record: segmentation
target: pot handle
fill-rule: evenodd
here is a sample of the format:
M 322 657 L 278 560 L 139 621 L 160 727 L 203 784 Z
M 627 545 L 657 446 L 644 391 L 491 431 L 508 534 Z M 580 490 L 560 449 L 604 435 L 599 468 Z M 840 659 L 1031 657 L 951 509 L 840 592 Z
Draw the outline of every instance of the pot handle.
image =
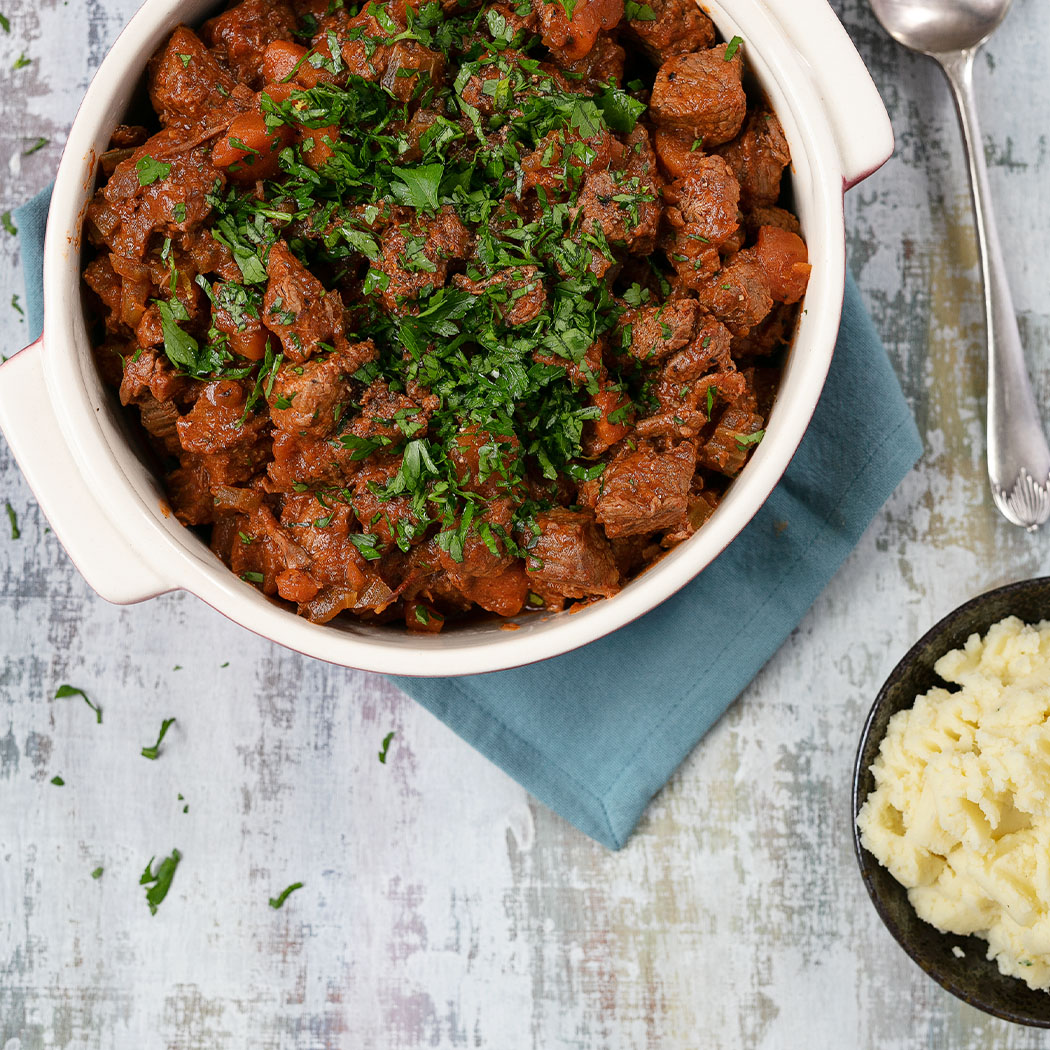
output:
M 76 465 L 63 438 L 49 395 L 43 368 L 44 341 L 42 337 L 0 366 L 0 428 L 50 525 L 70 557 L 89 585 L 107 601 L 127 605 L 175 589 L 148 567 L 100 507 Z
M 844 27 L 826 0 L 764 0 L 764 6 L 777 21 L 809 68 L 812 82 L 822 103 L 839 150 L 845 190 L 864 179 L 884 164 L 892 155 L 894 147 L 893 131 L 884 103 L 864 63 Z

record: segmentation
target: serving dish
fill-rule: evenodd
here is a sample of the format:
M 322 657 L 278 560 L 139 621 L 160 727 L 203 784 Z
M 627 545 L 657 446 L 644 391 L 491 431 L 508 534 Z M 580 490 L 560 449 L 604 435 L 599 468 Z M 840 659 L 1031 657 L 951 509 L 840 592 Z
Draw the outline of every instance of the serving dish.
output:
M 1011 614 L 1030 624 L 1050 616 L 1050 576 L 1010 584 L 978 596 L 954 610 L 932 627 L 897 664 L 876 698 L 861 735 L 856 758 L 852 790 L 852 806 L 854 846 L 864 884 L 880 918 L 906 953 L 935 981 L 968 1004 L 1007 1021 L 1038 1027 L 1050 1027 L 1050 994 L 1030 989 L 1022 980 L 1001 974 L 995 962 L 986 958 L 987 942 L 975 936 L 944 934 L 919 918 L 909 902 L 906 889 L 862 845 L 856 817 L 875 784 L 871 768 L 893 715 L 912 706 L 919 695 L 944 684 L 934 670 L 935 663 L 948 651 L 961 647 L 972 633 L 985 634 L 991 626 Z
M 809 423 L 827 373 L 837 333 L 844 282 L 843 190 L 881 165 L 892 151 L 892 135 L 883 105 L 857 53 L 825 0 L 743 0 L 710 4 L 707 10 L 724 37 L 744 37 L 752 70 L 783 125 L 791 149 L 794 201 L 814 266 L 801 323 L 762 445 L 705 527 L 615 596 L 569 615 L 525 616 L 513 623 L 483 622 L 430 638 L 353 623 L 318 627 L 276 606 L 234 576 L 171 515 L 157 482 L 130 445 L 124 424 L 95 370 L 81 303 L 79 235 L 81 214 L 94 186 L 94 165 L 134 94 L 147 60 L 176 24 L 197 22 L 216 7 L 211 0 L 148 0 L 119 38 L 93 81 L 70 133 L 55 187 L 44 252 L 45 335 L 0 370 L 0 425 L 54 530 L 89 583 L 110 601 L 127 603 L 185 588 L 247 628 L 299 651 L 346 666 L 414 675 L 449 675 L 497 670 L 556 655 L 594 640 L 652 609 L 702 570 L 745 526 L 779 480 Z

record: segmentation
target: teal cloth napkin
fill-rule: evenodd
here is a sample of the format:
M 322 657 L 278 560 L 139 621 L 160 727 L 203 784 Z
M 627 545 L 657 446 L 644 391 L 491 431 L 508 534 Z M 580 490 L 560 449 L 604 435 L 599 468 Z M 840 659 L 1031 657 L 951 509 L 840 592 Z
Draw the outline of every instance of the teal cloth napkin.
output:
M 851 278 L 847 284 L 841 328 L 827 383 L 808 431 L 780 484 L 744 531 L 699 577 L 651 613 L 607 637 L 564 656 L 511 671 L 448 679 L 395 678 L 398 685 L 538 798 L 592 838 L 613 849 L 622 848 L 650 799 L 788 636 L 859 539 L 868 524 L 922 451 L 921 441 L 887 356 Z M 30 325 L 35 339 L 42 321 L 40 259 L 49 189 L 15 213 L 21 237 Z

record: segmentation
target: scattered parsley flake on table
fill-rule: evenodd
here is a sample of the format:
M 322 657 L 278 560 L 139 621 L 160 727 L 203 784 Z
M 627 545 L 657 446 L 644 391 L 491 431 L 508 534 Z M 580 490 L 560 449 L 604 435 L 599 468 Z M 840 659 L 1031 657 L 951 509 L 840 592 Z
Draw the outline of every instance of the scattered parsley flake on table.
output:
M 12 71 L 17 71 L 31 64 L 33 60 L 26 56 L 23 51 L 16 60 L 12 67 Z
M 151 857 L 144 872 L 140 878 L 140 885 L 147 887 L 146 894 L 146 899 L 152 915 L 156 914 L 158 906 L 165 898 L 170 888 L 174 873 L 182 857 L 178 849 L 173 849 L 171 856 L 164 858 L 160 863 L 155 873 L 151 870 L 155 857 Z
M 4 211 L 0 217 L 0 225 L 10 236 L 17 236 L 18 230 L 12 220 L 10 211 Z
M 51 784 L 58 786 L 65 786 L 65 781 L 61 776 L 57 775 L 50 780 Z
M 5 33 L 10 33 L 10 22 L 8 18 L 4 15 L 0 13 L 0 28 L 2 28 Z
M 29 156 L 37 152 L 45 147 L 49 144 L 50 140 L 44 136 L 40 136 L 35 141 L 33 145 L 23 151 L 22 156 Z
M 173 717 L 163 721 L 156 744 L 142 748 L 141 753 L 143 757 L 153 760 L 158 759 L 160 746 L 170 726 L 177 720 Z
M 385 764 L 390 744 L 395 735 L 395 731 L 391 731 L 384 737 L 381 748 L 378 754 L 380 763 Z
M 6 510 L 10 525 L 11 531 L 11 540 L 18 540 L 21 536 L 21 532 L 19 527 L 16 513 L 9 500 L 6 504 Z
M 91 701 L 87 693 L 78 687 L 74 687 L 68 684 L 62 684 L 57 689 L 54 699 L 60 699 L 75 696 L 81 696 L 89 707 L 95 712 L 97 725 L 102 723 L 102 710 L 100 706 Z
M 99 866 L 92 871 L 91 875 L 92 879 L 97 880 L 101 877 L 104 871 L 103 867 Z
M 289 896 L 294 892 L 303 887 L 303 882 L 295 882 L 287 887 L 275 898 L 269 898 L 269 903 L 270 907 L 276 910 L 281 908 Z
M 23 319 L 25 315 L 25 312 L 20 303 L 20 296 L 16 293 L 12 295 L 11 302 L 11 306 Z

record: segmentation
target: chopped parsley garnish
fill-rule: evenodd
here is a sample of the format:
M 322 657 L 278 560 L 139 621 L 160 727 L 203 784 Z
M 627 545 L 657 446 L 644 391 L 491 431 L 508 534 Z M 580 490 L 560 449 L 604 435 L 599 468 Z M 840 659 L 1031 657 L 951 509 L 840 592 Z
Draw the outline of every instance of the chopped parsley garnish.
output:
M 5 231 L 10 235 L 15 236 L 19 233 L 13 222 L 10 211 L 4 211 L 0 216 L 0 224 Z
M 241 578 L 247 582 L 259 584 L 263 583 L 265 578 L 261 572 L 253 571 L 246 571 L 241 574 Z
M 55 775 L 50 781 L 51 784 L 58 786 L 64 786 L 65 782 L 63 778 L 59 775 Z
M 625 0 L 624 9 L 624 17 L 629 20 L 636 21 L 654 21 L 656 18 L 656 14 L 648 4 L 636 2 L 636 0 Z
M 181 223 L 185 221 L 186 217 L 186 204 L 183 202 L 178 202 L 174 207 L 173 212 L 173 216 L 176 223 Z
M 12 540 L 18 540 L 21 536 L 21 534 L 16 513 L 9 500 L 6 504 L 6 510 L 10 526 Z
M 176 722 L 175 717 L 163 720 L 159 733 L 158 739 L 154 745 L 143 747 L 141 751 L 142 756 L 152 760 L 156 760 L 160 752 L 160 746 L 170 726 Z
M 100 866 L 94 869 L 91 873 L 92 879 L 96 880 L 100 879 L 104 872 L 104 868 Z
M 10 33 L 10 22 L 8 18 L 0 12 L 0 28 L 6 33 Z
M 740 47 L 743 43 L 743 39 L 739 36 L 733 36 L 727 46 L 724 57 L 727 62 L 731 61 L 737 53 Z
M 74 687 L 68 684 L 63 684 L 58 687 L 54 699 L 61 699 L 76 696 L 80 696 L 96 715 L 96 724 L 102 724 L 102 711 L 101 707 L 93 702 L 85 691 L 77 687 Z
M 172 854 L 161 861 L 156 872 L 151 871 L 156 857 L 151 857 L 140 879 L 140 885 L 146 886 L 146 900 L 152 915 L 156 914 L 158 907 L 168 894 L 175 871 L 182 857 L 178 849 L 173 849 Z
M 171 169 L 171 164 L 166 162 L 158 161 L 146 154 L 138 160 L 135 165 L 139 183 L 143 187 L 148 186 L 168 175 Z
M 25 312 L 20 303 L 20 298 L 17 294 L 13 294 L 11 300 L 11 306 L 23 319 L 25 316 Z
M 12 67 L 12 71 L 17 71 L 30 65 L 33 60 L 26 56 L 23 51 L 15 61 Z
M 736 440 L 738 445 L 741 449 L 745 449 L 750 446 L 755 445 L 761 442 L 765 435 L 765 430 L 763 429 L 754 433 L 745 435 L 737 435 Z
M 387 759 L 388 752 L 391 742 L 395 735 L 395 731 L 390 731 L 383 739 L 380 751 L 378 752 L 378 756 L 380 763 L 385 764 Z
M 289 896 L 294 892 L 302 888 L 304 883 L 296 882 L 287 887 L 275 898 L 273 897 L 269 898 L 269 906 L 276 910 L 281 908 Z
M 22 156 L 29 156 L 37 152 L 47 146 L 50 140 L 47 137 L 39 136 L 32 145 L 23 151 Z

